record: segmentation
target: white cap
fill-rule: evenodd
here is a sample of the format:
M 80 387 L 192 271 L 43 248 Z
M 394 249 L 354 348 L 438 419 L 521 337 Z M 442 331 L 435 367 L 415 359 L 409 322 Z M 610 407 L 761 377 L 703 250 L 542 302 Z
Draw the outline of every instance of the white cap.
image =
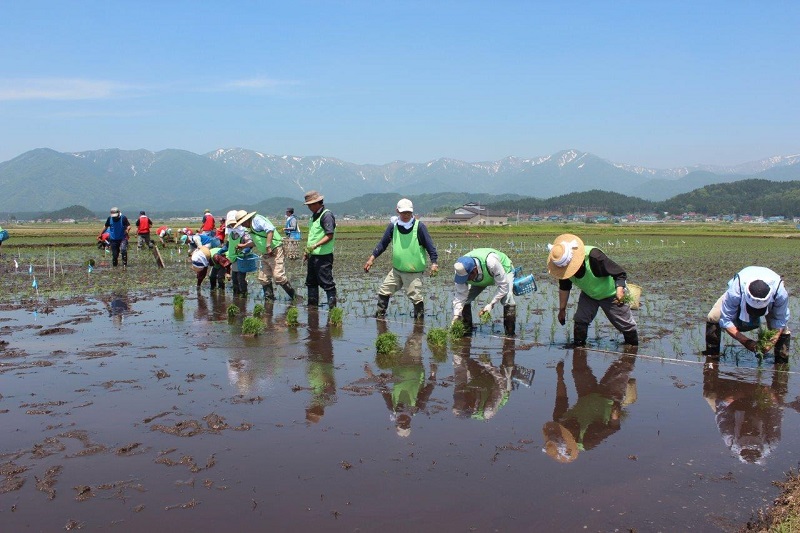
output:
M 405 212 L 413 212 L 413 204 L 408 198 L 403 198 L 398 202 L 396 208 L 399 213 Z

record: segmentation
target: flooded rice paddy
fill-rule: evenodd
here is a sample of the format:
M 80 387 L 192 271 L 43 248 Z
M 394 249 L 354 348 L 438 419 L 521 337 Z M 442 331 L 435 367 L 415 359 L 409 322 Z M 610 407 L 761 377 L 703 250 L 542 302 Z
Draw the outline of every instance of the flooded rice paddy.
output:
M 594 324 L 588 350 L 565 349 L 571 328 L 556 324 L 557 289 L 543 274 L 547 237 L 522 243 L 466 241 L 438 242 L 444 274 L 426 280 L 429 297 L 424 324 L 415 324 L 404 296 L 393 297 L 386 322 L 372 318 L 377 287 L 388 266 L 387 256 L 379 259 L 369 276 L 358 272 L 374 242 L 342 242 L 335 269 L 344 316 L 341 328 L 327 325 L 328 309 L 299 307 L 298 326 L 287 326 L 288 302 L 263 303 L 252 289 L 247 299 L 193 287 L 193 276 L 178 253 L 162 272 L 134 252 L 128 271 L 112 271 L 98 254 L 97 269 L 88 273 L 80 251 L 65 252 L 52 268 L 33 251 L 3 250 L 4 283 L 18 294 L 0 307 L 0 522 L 3 531 L 76 529 L 279 530 L 376 530 L 723 531 L 737 528 L 779 493 L 772 483 L 798 464 L 800 383 L 794 347 L 790 368 L 776 371 L 770 357 L 763 361 L 731 344 L 719 364 L 702 358 L 705 314 L 735 271 L 754 262 L 737 258 L 731 249 L 744 243 L 754 258 L 772 252 L 770 267 L 784 274 L 790 294 L 800 281 L 790 256 L 793 240 L 682 238 L 674 242 L 614 243 L 605 250 L 628 270 L 630 280 L 645 287 L 643 306 L 636 314 L 642 341 L 637 352 L 623 350 L 620 337 L 601 314 Z M 441 350 L 426 341 L 427 331 L 450 323 L 450 265 L 461 252 L 478 245 L 498 246 L 537 277 L 539 292 L 519 299 L 517 338 L 503 338 L 501 317 Z M 257 304 L 265 305 L 265 331 L 257 337 L 241 336 L 241 323 Z M 386 330 L 399 336 L 400 350 L 392 356 L 376 355 L 375 338 Z M 303 265 L 290 262 L 291 279 L 302 294 Z M 173 307 L 174 294 L 186 296 L 182 312 Z M 229 320 L 227 309 L 234 302 L 243 312 Z M 578 297 L 573 291 L 568 318 Z

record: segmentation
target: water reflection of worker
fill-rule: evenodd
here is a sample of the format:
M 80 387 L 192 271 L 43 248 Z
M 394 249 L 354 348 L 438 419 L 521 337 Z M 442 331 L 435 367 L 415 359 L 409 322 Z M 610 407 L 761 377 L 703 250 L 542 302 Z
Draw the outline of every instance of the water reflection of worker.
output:
M 336 402 L 336 386 L 334 373 L 333 352 L 333 346 L 330 331 L 326 328 L 319 328 L 319 312 L 317 307 L 308 306 L 308 336 L 307 345 L 308 361 L 306 369 L 306 373 L 312 396 L 306 410 L 306 420 L 311 423 L 318 423 L 325 414 L 325 408 Z
M 587 361 L 587 350 L 577 347 L 573 352 L 572 375 L 578 397 L 574 405 L 570 407 L 564 375 L 564 361 L 559 362 L 556 367 L 557 377 L 556 396 L 552 422 L 546 423 L 543 427 L 543 435 L 545 439 L 544 452 L 559 462 L 571 462 L 577 458 L 579 451 L 592 449 L 621 428 L 621 420 L 624 416 L 623 408 L 636 400 L 635 381 L 630 378 L 635 362 L 635 347 L 631 346 L 627 353 L 615 360 L 608 368 L 599 383 Z
M 703 374 L 703 395 L 714 413 L 717 426 L 728 449 L 744 463 L 763 464 L 765 460 L 777 446 L 781 437 L 783 407 L 788 406 L 800 413 L 798 402 L 785 403 L 784 398 L 788 391 L 788 382 L 789 374 L 785 369 L 773 371 L 770 385 L 761 382 L 762 371 L 758 371 L 756 382 L 744 381 L 731 373 L 721 373 L 716 358 L 707 358 Z
M 453 413 L 456 417 L 483 420 L 489 420 L 506 404 L 509 398 L 511 389 L 511 376 L 513 372 L 513 352 L 504 351 L 504 359 L 502 367 L 495 367 L 490 360 L 482 361 L 471 357 L 472 339 L 466 336 L 462 341 L 460 352 L 453 355 L 454 377 L 453 406 Z M 510 359 L 507 358 L 506 353 L 510 354 Z
M 422 346 L 424 338 L 424 329 L 422 323 L 415 323 L 413 330 L 406 341 L 403 349 L 397 358 L 391 361 L 391 367 L 392 377 L 390 382 L 384 384 L 381 388 L 381 394 L 390 413 L 390 418 L 395 424 L 398 436 L 405 437 L 410 436 L 412 416 L 424 411 L 435 387 L 437 367 L 436 363 L 431 363 L 429 377 L 426 379 L 422 355 Z M 378 321 L 379 333 L 386 330 L 386 321 Z M 364 368 L 370 376 L 372 374 L 368 366 Z M 379 368 L 385 366 L 377 360 Z
M 108 310 L 109 316 L 116 327 L 121 327 L 123 319 L 123 317 L 129 313 L 129 308 L 128 297 L 126 293 L 114 293 L 111 298 L 108 305 Z

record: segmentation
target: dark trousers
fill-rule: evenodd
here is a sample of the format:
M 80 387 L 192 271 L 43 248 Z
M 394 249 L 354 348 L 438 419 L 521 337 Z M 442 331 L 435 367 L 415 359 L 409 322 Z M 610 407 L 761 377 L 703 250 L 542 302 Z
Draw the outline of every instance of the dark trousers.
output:
M 127 246 L 128 242 L 127 239 L 116 240 L 114 239 L 109 239 L 112 255 L 112 266 L 118 266 L 118 259 L 121 252 L 122 258 L 122 262 L 123 266 L 127 266 Z
M 307 268 L 306 285 L 310 294 L 317 293 L 320 286 L 327 293 L 336 289 L 335 283 L 333 277 L 333 253 L 321 255 L 309 255 Z

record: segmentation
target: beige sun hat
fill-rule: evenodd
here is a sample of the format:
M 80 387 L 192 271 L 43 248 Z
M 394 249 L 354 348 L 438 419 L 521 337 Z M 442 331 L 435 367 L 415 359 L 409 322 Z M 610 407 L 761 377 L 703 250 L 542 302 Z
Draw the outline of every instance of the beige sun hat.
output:
M 227 212 L 225 219 L 225 225 L 228 226 L 235 225 L 237 218 L 237 210 L 232 210 Z
M 558 279 L 566 279 L 572 277 L 580 268 L 584 261 L 585 255 L 585 249 L 583 241 L 574 234 L 566 233 L 558 236 L 554 241 L 553 244 L 548 246 L 549 250 L 547 265 L 548 273 Z
M 544 424 L 542 431 L 545 439 L 545 443 L 543 450 L 546 454 L 558 462 L 563 463 L 568 463 L 574 461 L 577 457 L 579 452 L 579 448 L 575 439 L 571 432 L 562 425 L 556 422 L 548 422 Z
M 247 212 L 242 216 L 238 216 L 238 214 L 242 212 L 242 211 L 238 212 L 237 213 L 237 219 L 235 225 L 237 227 L 250 220 L 256 215 L 256 211 L 251 212 L 247 213 Z
M 324 198 L 318 191 L 314 190 L 309 190 L 304 196 L 304 204 L 307 205 L 313 204 L 319 202 L 323 202 Z

